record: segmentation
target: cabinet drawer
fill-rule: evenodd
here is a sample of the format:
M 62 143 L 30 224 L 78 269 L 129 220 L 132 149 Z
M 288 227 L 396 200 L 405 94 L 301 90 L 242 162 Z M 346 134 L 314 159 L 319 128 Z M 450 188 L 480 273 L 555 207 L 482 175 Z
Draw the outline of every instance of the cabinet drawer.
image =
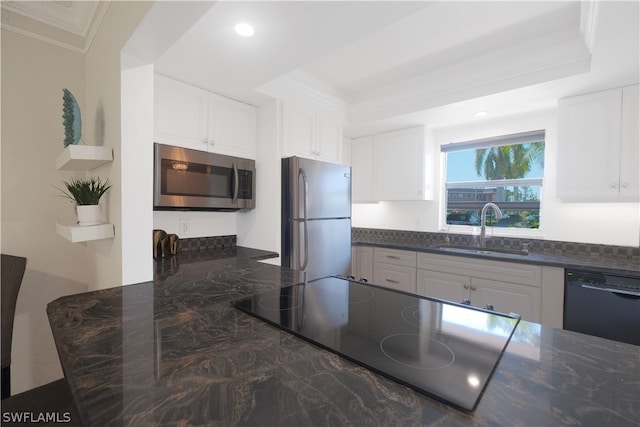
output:
M 417 260 L 417 268 L 427 270 L 438 271 L 446 273 L 467 275 L 473 277 L 510 283 L 539 287 L 541 286 L 542 267 L 535 265 L 480 259 L 475 259 L 468 257 L 464 257 L 424 253 L 418 253 Z
M 384 263 L 402 266 L 412 267 L 416 268 L 416 253 L 412 251 L 407 251 L 394 249 L 380 248 L 376 247 L 374 250 L 374 257 L 375 263 Z
M 374 283 L 373 284 L 416 294 L 416 269 L 412 267 L 401 266 L 383 263 L 376 263 L 374 267 Z

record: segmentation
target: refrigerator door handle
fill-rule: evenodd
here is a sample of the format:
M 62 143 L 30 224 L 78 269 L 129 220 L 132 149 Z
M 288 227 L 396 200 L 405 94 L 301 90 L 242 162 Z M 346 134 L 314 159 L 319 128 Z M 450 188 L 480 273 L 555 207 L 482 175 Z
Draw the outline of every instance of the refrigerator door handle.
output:
M 302 176 L 303 184 L 303 216 L 301 221 L 303 225 L 304 253 L 304 259 L 303 264 L 299 266 L 299 270 L 303 271 L 306 269 L 308 261 L 308 232 L 307 223 L 308 201 L 308 183 L 306 174 L 303 168 L 299 168 L 298 175 L 298 181 Z

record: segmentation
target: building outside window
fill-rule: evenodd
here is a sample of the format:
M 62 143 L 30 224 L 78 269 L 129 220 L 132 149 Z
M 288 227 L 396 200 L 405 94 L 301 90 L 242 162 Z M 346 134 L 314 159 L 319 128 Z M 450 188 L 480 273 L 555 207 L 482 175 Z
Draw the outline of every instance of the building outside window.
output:
M 497 220 L 492 209 L 488 211 L 487 224 L 492 226 L 531 229 L 537 229 L 540 225 L 540 205 L 542 184 L 544 173 L 544 145 L 545 131 L 535 131 L 443 145 L 440 150 L 446 155 L 446 177 L 445 181 L 446 199 L 446 225 L 455 225 L 479 226 L 482 207 L 489 202 L 497 203 L 504 216 Z

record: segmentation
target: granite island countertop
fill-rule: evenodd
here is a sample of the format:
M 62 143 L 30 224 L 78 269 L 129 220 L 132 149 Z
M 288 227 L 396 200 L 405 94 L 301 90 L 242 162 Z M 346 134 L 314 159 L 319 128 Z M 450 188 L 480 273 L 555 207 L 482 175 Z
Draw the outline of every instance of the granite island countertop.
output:
M 94 426 L 245 425 L 271 426 L 362 425 L 380 426 L 453 425 L 551 426 L 567 424 L 602 426 L 640 426 L 640 347 L 597 338 L 521 321 L 473 413 L 466 413 L 417 392 L 263 322 L 230 306 L 230 300 L 315 278 L 306 274 L 255 261 L 272 254 L 240 247 L 224 253 L 206 253 L 159 262 L 155 281 L 63 297 L 49 304 L 48 315 L 63 369 L 84 425 Z

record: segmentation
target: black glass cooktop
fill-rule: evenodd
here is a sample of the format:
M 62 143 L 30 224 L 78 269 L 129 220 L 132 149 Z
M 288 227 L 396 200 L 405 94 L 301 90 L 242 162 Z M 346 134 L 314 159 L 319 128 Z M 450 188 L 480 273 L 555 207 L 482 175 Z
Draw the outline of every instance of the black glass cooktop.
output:
M 233 305 L 246 312 L 426 394 L 468 411 L 474 409 L 500 357 L 519 321 L 517 316 L 497 313 L 404 293 L 334 277 L 327 277 L 236 300 Z

